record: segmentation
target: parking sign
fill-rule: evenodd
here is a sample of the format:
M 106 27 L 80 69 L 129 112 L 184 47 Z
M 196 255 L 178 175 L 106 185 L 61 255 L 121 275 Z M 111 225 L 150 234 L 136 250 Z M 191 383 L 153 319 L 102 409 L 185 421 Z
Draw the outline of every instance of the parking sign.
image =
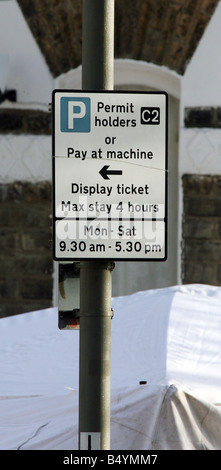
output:
M 166 93 L 142 92 L 111 92 L 55 90 L 53 94 L 53 187 L 54 259 L 59 260 L 70 260 L 95 259 L 165 261 L 167 256 L 167 99 Z

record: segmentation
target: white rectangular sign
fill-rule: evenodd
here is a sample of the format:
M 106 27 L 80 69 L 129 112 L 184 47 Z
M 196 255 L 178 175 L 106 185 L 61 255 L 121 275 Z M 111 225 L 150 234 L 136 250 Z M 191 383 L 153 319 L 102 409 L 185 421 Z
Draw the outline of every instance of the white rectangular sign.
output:
M 122 260 L 157 260 L 164 261 L 166 257 L 167 211 L 167 93 L 141 92 L 98 92 L 55 90 L 53 94 L 53 185 L 54 207 L 54 259 L 59 260 L 103 259 Z

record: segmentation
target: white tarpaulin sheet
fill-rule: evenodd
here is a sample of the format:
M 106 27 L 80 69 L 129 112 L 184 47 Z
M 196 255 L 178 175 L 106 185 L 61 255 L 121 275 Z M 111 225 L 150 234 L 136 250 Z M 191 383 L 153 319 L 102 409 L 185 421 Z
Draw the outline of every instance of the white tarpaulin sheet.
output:
M 221 449 L 221 288 L 202 285 L 189 285 L 139 292 L 132 295 L 113 299 L 114 317 L 112 321 L 111 406 L 111 449 L 143 450 L 210 449 Z M 0 350 L 1 354 L 0 369 L 0 450 L 28 449 L 39 450 L 73 450 L 78 448 L 78 389 L 79 331 L 60 331 L 57 326 L 57 308 L 43 310 L 0 319 Z M 140 380 L 148 383 L 140 386 Z

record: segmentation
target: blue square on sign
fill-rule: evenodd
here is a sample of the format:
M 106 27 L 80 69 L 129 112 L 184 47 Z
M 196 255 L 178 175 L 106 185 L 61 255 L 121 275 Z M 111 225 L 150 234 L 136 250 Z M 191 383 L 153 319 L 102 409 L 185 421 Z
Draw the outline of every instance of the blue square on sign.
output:
M 91 113 L 90 98 L 74 97 L 62 97 L 60 103 L 60 128 L 61 132 L 80 132 L 85 133 L 90 132 L 91 128 Z

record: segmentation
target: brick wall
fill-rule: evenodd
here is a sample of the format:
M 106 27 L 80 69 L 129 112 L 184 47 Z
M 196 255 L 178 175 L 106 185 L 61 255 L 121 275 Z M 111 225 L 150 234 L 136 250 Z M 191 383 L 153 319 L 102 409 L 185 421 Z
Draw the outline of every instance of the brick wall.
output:
M 115 0 L 115 58 L 128 58 L 147 61 L 160 65 L 164 65 L 179 73 L 183 74 L 190 60 L 217 5 L 219 0 Z M 31 0 L 18 0 L 18 4 L 44 56 L 52 74 L 56 77 L 81 64 L 82 32 L 82 0 Z
M 49 112 L 42 111 L 38 110 L 24 109 L 2 108 L 0 111 L 0 134 L 8 134 L 19 135 L 23 134 L 42 135 L 51 135 L 51 116 Z
M 52 247 L 52 195 L 51 182 L 45 181 L 34 183 L 23 181 L 16 181 L 12 183 L 0 183 L 0 303 L 0 317 L 12 315 L 46 308 L 52 306 L 53 300 L 53 270 Z M 51 135 L 51 118 L 50 113 L 37 110 L 2 108 L 0 112 L 0 134 L 9 135 L 12 142 L 14 135 L 24 135 L 28 139 L 30 135 Z M 4 150 L 4 158 L 10 161 L 11 157 L 20 158 L 18 153 L 12 157 L 10 151 Z
M 1 246 L 0 255 L 0 317 L 46 308 L 52 305 L 53 289 L 53 280 L 52 276 L 53 268 L 51 249 L 52 238 L 51 225 L 51 184 L 48 182 L 42 182 L 34 184 L 25 182 L 15 182 L 8 184 L 0 184 L 0 218 L 1 222 L 0 235 L 0 242 Z
M 202 283 L 216 285 L 220 285 L 221 281 L 221 176 L 205 175 L 183 175 L 184 210 L 183 225 L 183 242 L 182 265 L 182 279 L 183 283 Z
M 184 124 L 186 128 L 221 128 L 221 107 L 213 107 L 207 106 L 203 107 L 189 107 L 185 108 Z
M 217 175 L 205 175 L 187 174 L 182 177 L 183 187 L 183 220 L 182 273 L 182 283 L 203 283 L 215 285 L 220 285 L 221 281 L 221 176 Z M 221 126 L 221 107 L 211 107 L 194 107 L 186 108 L 184 122 L 186 128 L 210 128 L 219 129 Z

